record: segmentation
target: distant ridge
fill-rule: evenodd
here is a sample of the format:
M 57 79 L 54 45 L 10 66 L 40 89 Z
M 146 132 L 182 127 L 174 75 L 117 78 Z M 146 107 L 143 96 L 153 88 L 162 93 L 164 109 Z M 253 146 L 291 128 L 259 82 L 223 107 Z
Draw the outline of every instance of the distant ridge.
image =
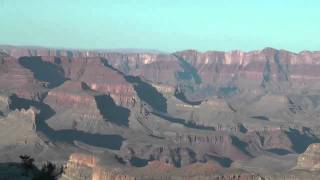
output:
M 83 48 L 78 48 L 58 47 L 42 46 L 22 45 L 14 45 L 0 44 L 0 50 L 2 49 L 23 48 L 34 50 L 38 49 L 42 49 L 47 50 L 47 49 L 60 50 L 81 51 L 95 52 L 102 53 L 108 53 L 112 52 L 119 53 L 141 53 L 162 54 L 169 54 L 173 53 L 189 51 L 193 51 L 198 53 L 219 52 L 227 53 L 230 52 L 241 52 L 246 53 L 257 52 L 270 49 L 274 50 L 285 51 L 294 54 L 300 54 L 308 52 L 313 53 L 319 53 L 320 51 L 320 50 L 310 51 L 312 50 L 303 50 L 299 52 L 289 50 L 281 48 L 279 49 L 271 47 L 267 47 L 259 49 L 251 50 L 247 51 L 239 49 L 227 50 L 228 51 L 218 50 L 214 50 L 198 51 L 200 50 L 189 48 L 191 49 L 184 49 L 170 52 L 166 51 L 163 51 L 155 49 L 126 48 L 102 49 L 104 48 L 97 49 Z
M 75 48 L 57 47 L 37 46 L 21 45 L 0 45 L 0 49 L 6 49 L 17 48 L 36 49 L 47 49 L 66 50 L 72 50 L 85 51 L 104 52 L 109 52 L 128 53 L 144 53 L 163 54 L 169 54 L 169 52 L 162 51 L 154 49 L 148 49 L 130 48 L 124 48 L 106 49 L 93 49 L 79 48 Z

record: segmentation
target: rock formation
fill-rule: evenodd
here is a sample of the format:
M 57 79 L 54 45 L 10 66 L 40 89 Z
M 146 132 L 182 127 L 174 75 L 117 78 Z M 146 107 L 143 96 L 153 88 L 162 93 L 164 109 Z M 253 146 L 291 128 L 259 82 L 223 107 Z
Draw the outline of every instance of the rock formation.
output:
M 315 143 L 310 145 L 309 146 L 304 153 L 299 156 L 297 163 L 296 169 L 300 169 L 311 170 L 315 171 L 319 170 L 320 166 L 320 145 L 319 143 Z
M 6 160 L 17 161 L 13 156 L 24 151 L 43 160 L 48 157 L 67 166 L 65 178 L 82 179 L 146 179 L 150 178 L 195 179 L 267 179 L 307 177 L 311 179 L 318 174 L 317 151 L 320 134 L 320 127 L 318 122 L 320 115 L 320 52 L 312 52 L 306 51 L 297 53 L 269 48 L 250 52 L 233 51 L 229 52 L 187 50 L 173 53 L 91 51 L 77 50 L 0 46 L 0 133 L 5 137 L 12 132 L 18 132 L 0 141 L 0 152 L 10 152 Z M 272 163 L 277 163 L 276 168 L 271 167 Z
M 27 110 L 15 111 L 9 113 L 5 118 L 1 119 L 0 123 L 1 127 L 1 137 L 5 137 L 7 138 L 2 138 L 1 143 L 0 141 L 1 147 L 13 145 L 21 145 L 25 144 L 34 143 L 36 142 L 37 135 L 36 134 L 36 122 L 35 118 L 36 114 L 35 109 L 31 109 Z M 17 133 L 12 133 L 12 132 L 16 132 Z

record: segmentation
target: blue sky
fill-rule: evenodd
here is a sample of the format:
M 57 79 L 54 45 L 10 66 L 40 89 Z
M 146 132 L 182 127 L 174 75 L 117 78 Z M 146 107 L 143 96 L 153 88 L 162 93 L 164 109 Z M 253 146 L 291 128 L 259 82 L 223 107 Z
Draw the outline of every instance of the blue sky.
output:
M 237 49 L 246 51 L 270 47 L 294 51 L 309 50 L 320 50 L 320 12 L 320 1 L 312 0 L 271 0 L 265 1 L 251 0 L 147 0 L 29 0 L 0 0 L 0 44 L 23 45 L 34 45 L 56 47 L 101 49 L 118 48 L 131 48 L 154 49 L 171 52 L 186 49 L 196 49 L 201 51 L 212 50 L 232 50 Z

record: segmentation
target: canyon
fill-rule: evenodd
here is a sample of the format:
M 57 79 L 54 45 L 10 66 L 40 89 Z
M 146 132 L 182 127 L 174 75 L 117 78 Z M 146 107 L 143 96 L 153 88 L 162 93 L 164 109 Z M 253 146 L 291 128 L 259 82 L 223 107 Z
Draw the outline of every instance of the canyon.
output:
M 0 133 L 3 137 L 0 141 L 0 170 L 8 163 L 15 163 L 19 161 L 19 155 L 27 154 L 33 157 L 39 162 L 51 161 L 66 167 L 60 179 L 99 180 L 124 179 L 214 179 L 218 180 L 287 179 L 316 179 L 320 174 L 320 139 L 320 51 L 295 53 L 271 48 L 248 52 L 237 51 L 225 52 L 215 51 L 199 52 L 195 50 L 189 50 L 172 53 L 144 52 L 115 52 L 100 50 L 78 50 L 32 47 L 0 46 Z M 0 174 L 0 178 L 9 176 Z

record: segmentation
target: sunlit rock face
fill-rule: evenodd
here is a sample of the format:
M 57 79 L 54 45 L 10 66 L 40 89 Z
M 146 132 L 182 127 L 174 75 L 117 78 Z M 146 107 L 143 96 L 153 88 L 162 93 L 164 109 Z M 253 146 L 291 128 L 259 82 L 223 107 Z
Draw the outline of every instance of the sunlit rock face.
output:
M 315 171 L 320 169 L 320 145 L 319 143 L 315 143 L 310 145 L 309 146 L 305 152 L 300 155 L 298 159 L 296 168 L 298 169 L 315 170 Z
M 48 93 L 44 100 L 44 102 L 52 107 L 59 116 L 59 118 L 55 118 L 47 122 L 53 127 L 60 128 L 64 127 L 65 128 L 70 128 L 81 129 L 84 124 L 92 124 L 89 126 L 96 126 L 97 122 L 98 124 L 103 123 L 103 117 L 99 111 L 93 94 L 88 90 L 84 89 L 86 85 L 82 82 L 69 80 L 62 85 L 60 87 L 56 88 Z
M 267 48 L 260 51 L 245 52 L 237 51 L 226 52 L 210 51 L 202 53 L 194 50 L 183 51 L 168 55 L 164 54 L 130 54 L 108 53 L 102 55 L 107 59 L 110 64 L 126 74 L 141 76 L 154 83 L 162 85 L 163 84 L 171 86 L 173 88 L 179 88 L 189 96 L 192 101 L 200 100 L 213 93 L 219 91 L 230 92 L 234 90 L 249 90 L 254 92 L 262 88 L 270 91 L 279 92 L 291 92 L 290 87 L 294 87 L 297 91 L 301 91 L 305 87 L 310 87 L 310 90 L 316 90 L 318 86 L 316 80 L 318 80 L 319 68 L 319 52 L 302 52 L 297 54 L 282 50 Z M 193 87 L 193 91 L 186 89 L 186 85 Z
M 57 105 L 56 109 L 57 108 L 65 108 L 85 106 L 89 106 L 93 104 L 95 104 L 94 98 L 89 94 L 91 93 L 86 93 L 84 87 L 86 85 L 78 81 L 67 81 L 61 86 L 49 92 L 47 96 L 46 97 L 46 102 L 51 103 L 53 104 L 51 105 Z
M 303 81 L 303 77 L 310 80 L 315 78 L 314 74 L 320 73 L 316 69 L 319 64 L 319 57 L 318 53 L 304 53 L 296 54 L 285 51 L 268 48 L 261 51 L 257 51 L 245 53 L 240 51 L 226 52 L 211 52 L 201 53 L 194 51 L 187 51 L 179 52 L 178 55 L 180 56 L 197 69 L 204 82 L 220 84 L 228 83 L 228 81 L 236 81 L 232 79 L 237 79 L 237 81 L 248 81 L 246 80 L 256 81 L 255 86 L 266 85 L 271 83 L 281 87 L 281 83 Z M 302 73 L 306 71 L 309 73 Z
M 64 174 L 65 177 L 73 179 L 90 180 L 112 180 L 116 179 L 127 180 L 133 180 L 136 178 L 121 173 L 120 170 L 116 169 L 108 169 L 100 166 L 98 162 L 99 161 L 95 156 L 82 154 L 72 154 L 70 157 L 66 166 L 66 170 Z

